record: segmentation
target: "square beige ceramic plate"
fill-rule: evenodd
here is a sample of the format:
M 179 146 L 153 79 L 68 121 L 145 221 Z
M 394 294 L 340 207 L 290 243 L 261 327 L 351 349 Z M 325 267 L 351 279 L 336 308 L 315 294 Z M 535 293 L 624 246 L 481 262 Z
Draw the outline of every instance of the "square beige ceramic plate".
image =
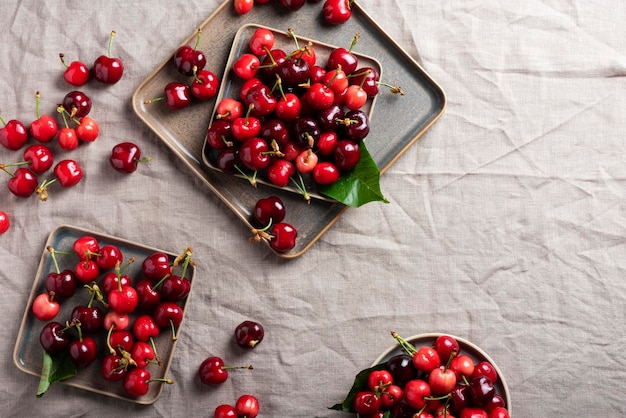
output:
M 235 62 L 243 53 L 247 53 L 249 41 L 257 29 L 262 28 L 270 30 L 274 37 L 274 44 L 273 49 L 280 49 L 287 52 L 292 52 L 295 48 L 294 40 L 287 32 L 264 26 L 253 24 L 246 24 L 237 31 L 225 69 L 232 69 Z M 219 102 L 224 98 L 233 98 L 239 101 L 239 93 L 245 81 L 235 75 L 232 70 L 225 70 L 220 86 L 220 90 L 215 103 Z M 315 40 L 299 36 L 294 29 L 294 34 L 297 38 L 300 46 L 309 44 L 315 52 L 317 65 L 324 67 L 331 53 L 337 46 L 321 43 Z M 207 167 L 221 171 L 215 164 L 221 150 L 215 150 L 205 142 L 202 157 Z M 372 68 L 382 77 L 382 68 L 379 62 L 372 57 L 355 52 L 360 68 Z M 313 180 L 306 174 L 301 177 L 308 194 L 311 198 L 333 200 L 318 193 Z M 371 120 L 377 96 L 372 99 L 368 99 L 361 109 Z M 279 188 L 266 179 L 263 173 L 256 173 L 255 178 L 256 182 L 270 187 Z M 279 189 L 302 195 L 301 191 L 293 185 L 288 185 Z M 215 120 L 215 110 L 211 116 L 209 125 Z M 255 173 L 246 173 L 252 177 Z M 244 178 L 244 175 L 234 174 Z
M 177 255 L 122 239 L 68 225 L 61 225 L 53 230 L 46 241 L 18 335 L 13 355 L 16 366 L 23 371 L 34 376 L 41 376 L 43 361 L 43 349 L 39 341 L 40 332 L 46 322 L 38 320 L 31 311 L 32 303 L 36 296 L 45 291 L 45 280 L 48 273 L 57 271 L 48 249 L 49 245 L 57 251 L 72 251 L 72 243 L 81 236 L 88 235 L 96 238 L 101 247 L 108 244 L 117 246 L 122 252 L 125 261 L 135 257 L 135 262 L 130 264 L 124 271 L 135 283 L 141 275 L 141 266 L 144 259 L 154 252 L 161 252 L 168 255 L 171 263 Z M 148 394 L 138 398 L 130 397 L 123 389 L 121 382 L 108 382 L 101 376 L 100 367 L 102 358 L 107 353 L 105 343 L 105 331 L 92 335 L 98 343 L 99 354 L 95 361 L 85 369 L 79 370 L 77 375 L 61 382 L 74 387 L 141 404 L 151 404 L 157 400 L 163 389 L 163 383 L 150 384 Z M 161 366 L 154 364 L 147 366 L 152 378 L 165 378 L 168 373 L 176 344 L 168 330 L 163 330 L 155 340 L 156 351 L 162 362 Z M 71 310 L 78 304 L 86 304 L 90 301 L 87 292 L 78 284 L 75 294 L 71 298 L 61 302 L 61 310 L 54 320 L 63 324 L 71 318 Z M 73 269 L 79 258 L 72 254 L 57 254 L 56 257 L 60 270 Z M 195 267 L 189 266 L 186 277 L 191 280 L 192 288 L 195 280 Z M 185 311 L 189 297 L 179 303 Z M 131 319 L 142 313 L 140 309 L 131 315 Z M 35 380 L 33 386 L 33 397 L 38 387 Z M 100 277 L 106 273 L 101 272 Z
M 446 100 L 442 89 L 411 56 L 398 45 L 356 2 L 352 3 L 352 16 L 346 23 L 336 26 L 325 24 L 321 13 L 322 3 L 307 2 L 298 12 L 289 12 L 276 2 L 258 4 L 246 15 L 237 15 L 232 6 L 232 0 L 226 0 L 198 27 L 203 31 L 199 46 L 208 58 L 207 68 L 221 78 L 224 73 L 232 44 L 238 30 L 246 24 L 262 25 L 285 31 L 292 27 L 300 36 L 324 43 L 348 48 L 357 33 L 360 37 L 354 51 L 374 58 L 380 63 L 385 79 L 381 81 L 402 86 L 405 96 L 380 93 L 371 119 L 371 130 L 367 140 L 367 147 L 374 160 L 383 173 L 438 120 L 445 110 Z M 172 60 L 173 53 L 138 86 L 132 98 L 133 109 L 138 116 L 156 135 L 189 169 L 210 190 L 243 222 L 247 229 L 251 228 L 251 214 L 257 200 L 274 193 L 283 200 L 289 211 L 289 220 L 298 230 L 297 246 L 290 252 L 278 255 L 285 258 L 294 258 L 302 255 L 315 243 L 346 210 L 348 206 L 332 201 L 314 199 L 307 205 L 299 195 L 262 185 L 254 189 L 247 180 L 213 170 L 204 164 L 202 154 L 206 133 L 216 100 L 199 103 L 179 111 L 171 111 L 162 103 L 144 104 L 145 100 L 162 96 L 164 86 L 171 81 L 190 81 L 176 72 Z M 197 28 L 190 28 L 190 34 L 180 45 L 195 43 Z M 242 235 L 249 232 L 243 229 Z

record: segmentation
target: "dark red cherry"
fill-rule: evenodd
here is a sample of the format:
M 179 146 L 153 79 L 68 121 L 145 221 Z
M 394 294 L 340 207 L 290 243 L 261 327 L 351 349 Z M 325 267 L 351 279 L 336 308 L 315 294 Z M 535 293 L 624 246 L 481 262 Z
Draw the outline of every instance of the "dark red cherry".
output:
M 354 110 L 346 113 L 344 123 L 345 124 L 344 129 L 345 137 L 352 140 L 356 142 L 363 140 L 369 133 L 370 129 L 369 120 L 368 116 L 361 110 Z
M 189 279 L 181 277 L 175 274 L 171 274 L 162 282 L 161 287 L 161 294 L 164 300 L 169 301 L 179 301 L 184 299 L 189 294 L 191 286 Z
M 333 155 L 335 163 L 340 170 L 345 171 L 353 169 L 357 165 L 360 160 L 360 149 L 358 143 L 350 140 L 344 139 L 337 142 Z
M 92 102 L 88 95 L 78 90 L 68 92 L 63 99 L 62 104 L 63 108 L 71 115 L 77 118 L 80 118 L 87 115 L 90 111 L 92 106 Z
M 77 280 L 72 270 L 67 269 L 58 273 L 52 272 L 47 275 L 45 279 L 45 287 L 48 293 L 53 292 L 57 301 L 60 302 L 73 296 L 77 287 Z
M 238 156 L 238 151 L 235 147 L 231 147 L 225 149 L 219 153 L 216 159 L 216 167 L 221 170 L 225 173 L 230 174 L 234 174 L 239 171 L 235 168 L 241 163 Z
M 114 146 L 109 157 L 109 163 L 112 168 L 121 173 L 128 174 L 132 173 L 138 169 L 138 163 L 150 161 L 150 158 L 141 158 L 141 150 L 137 145 L 131 142 L 123 142 Z
M 317 122 L 313 117 L 302 116 L 297 118 L 292 128 L 293 138 L 299 145 L 306 149 L 309 148 L 313 148 L 320 136 L 321 131 Z
M 281 222 L 279 223 L 275 223 L 271 228 L 270 233 L 272 236 L 270 243 L 271 248 L 278 252 L 285 252 L 289 251 L 294 248 L 296 244 L 297 232 L 296 228 L 287 223 Z
M 41 329 L 39 340 L 41 345 L 46 352 L 51 353 L 57 353 L 66 349 L 71 340 L 70 336 L 66 331 L 65 326 L 58 322 L 49 322 Z
M 142 263 L 142 271 L 145 277 L 146 278 L 153 281 L 158 281 L 162 279 L 167 275 L 172 273 L 172 269 L 171 265 L 170 260 L 167 254 L 160 252 L 155 252 L 147 256 Z
M 255 347 L 263 340 L 264 336 L 264 329 L 262 325 L 254 321 L 246 320 L 239 324 L 235 329 L 235 341 L 239 347 L 247 349 L 251 349 Z
M 356 69 L 358 65 L 358 59 L 355 54 L 343 47 L 340 47 L 333 50 L 330 54 L 327 61 L 327 69 L 337 69 L 340 65 L 344 72 L 348 75 L 352 74 Z
M 232 126 L 231 122 L 221 119 L 215 119 L 211 124 L 207 130 L 207 134 L 206 139 L 207 143 L 212 149 L 219 150 L 232 146 L 233 141 L 234 139 L 232 135 Z
M 258 224 L 260 226 L 268 225 L 271 220 L 274 223 L 282 222 L 286 215 L 286 210 L 283 201 L 277 196 L 268 196 L 270 197 L 258 199 L 253 212 L 254 219 Z
M 101 308 L 97 306 L 93 306 L 77 305 L 72 311 L 71 318 L 79 321 L 83 333 L 94 333 L 99 331 L 103 328 L 104 314 Z
M 262 126 L 259 135 L 262 139 L 266 140 L 268 143 L 275 140 L 279 146 L 283 146 L 287 144 L 290 140 L 290 134 L 288 129 L 285 124 L 279 119 L 274 118 L 266 121 Z
M 296 11 L 303 7 L 306 2 L 306 0 L 279 0 L 279 3 L 284 7 L 290 11 Z
M 179 73 L 188 76 L 194 75 L 194 67 L 196 67 L 198 71 L 202 70 L 206 65 L 207 60 L 205 55 L 198 47 L 201 37 L 201 30 L 198 29 L 194 47 L 187 45 L 183 45 L 177 49 L 174 55 L 174 64 Z
M 68 352 L 71 362 L 75 364 L 77 368 L 84 368 L 91 364 L 96 359 L 97 353 L 97 344 L 95 338 L 88 336 L 82 336 L 80 339 L 72 341 L 68 346 Z

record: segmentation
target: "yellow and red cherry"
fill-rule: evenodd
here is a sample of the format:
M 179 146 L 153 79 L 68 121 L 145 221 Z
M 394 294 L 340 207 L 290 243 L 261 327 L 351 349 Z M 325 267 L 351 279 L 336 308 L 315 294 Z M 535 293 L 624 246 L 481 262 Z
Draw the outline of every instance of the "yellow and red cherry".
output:
M 116 31 L 111 31 L 109 38 L 107 55 L 101 55 L 94 61 L 93 70 L 94 78 L 101 83 L 111 85 L 117 83 L 122 78 L 124 71 L 124 65 L 120 58 L 112 57 L 112 46 L 113 40 L 116 35 Z
M 222 119 L 231 122 L 238 118 L 242 116 L 244 112 L 244 108 L 242 103 L 235 99 L 229 97 L 225 97 L 217 104 L 215 118 L 218 119 Z
M 259 413 L 259 403 L 258 399 L 254 396 L 249 394 L 242 394 L 236 401 L 235 406 L 235 410 L 238 416 L 248 418 L 256 418 Z
M 48 292 L 39 294 L 34 300 L 33 304 L 31 309 L 34 316 L 38 319 L 42 321 L 48 321 L 52 319 L 57 315 L 60 310 L 60 304 L 55 300 L 54 296 L 54 292 Z
M 301 173 L 308 173 L 313 171 L 314 167 L 318 164 L 319 158 L 316 153 L 314 153 L 310 148 L 303 151 L 296 157 L 295 161 L 296 169 Z
M 448 364 L 444 364 L 437 367 L 430 372 L 428 376 L 428 383 L 430 386 L 432 393 L 436 395 L 445 395 L 451 392 L 455 387 L 457 380 L 455 372 L 449 368 Z
M 463 377 L 469 379 L 472 375 L 474 371 L 475 365 L 471 357 L 465 354 L 461 354 L 452 358 L 450 362 L 450 369 L 454 371 L 457 381 L 463 380 Z
M 208 100 L 214 98 L 217 94 L 220 82 L 216 75 L 208 70 L 204 69 L 198 71 L 194 70 L 194 79 L 190 87 L 192 96 L 200 100 Z
M 35 109 L 36 118 L 29 127 L 30 135 L 36 140 L 43 143 L 51 141 L 58 133 L 58 126 L 55 119 L 51 116 L 47 114 L 41 114 L 40 107 L 40 93 L 38 90 L 35 96 L 36 100 Z
M 274 45 L 275 39 L 274 35 L 272 31 L 266 28 L 262 27 L 258 27 L 252 35 L 249 40 L 249 47 L 252 53 L 258 56 L 262 56 L 268 53 L 272 49 Z
M 350 6 L 353 0 L 326 0 L 322 8 L 323 16 L 324 20 L 328 23 L 334 25 L 339 25 L 344 23 L 350 19 L 352 12 Z
M 7 231 L 10 227 L 10 219 L 7 213 L 3 211 L 0 211 L 0 234 L 3 234 L 7 232 Z
M 359 85 L 350 85 L 347 89 L 343 97 L 343 104 L 350 110 L 357 110 L 362 108 L 368 100 L 368 96 L 364 89 Z
M 234 9 L 237 14 L 242 15 L 249 13 L 251 9 L 252 9 L 254 4 L 254 0 L 234 0 L 233 5 L 234 5 Z
M 130 324 L 131 320 L 129 315 L 125 313 L 119 313 L 114 311 L 110 311 L 105 314 L 103 322 L 104 329 L 108 331 L 109 330 L 126 330 Z
M 128 174 L 135 172 L 137 170 L 139 163 L 152 161 L 150 157 L 141 158 L 141 149 L 135 144 L 131 142 L 122 142 L 114 146 L 109 157 L 109 163 L 112 168 L 121 173 Z
M 206 65 L 206 56 L 202 51 L 198 49 L 202 34 L 201 29 L 198 29 L 194 46 L 186 45 L 180 46 L 176 51 L 173 58 L 175 67 L 179 73 L 188 76 L 193 76 L 195 71 L 200 71 L 204 69 Z
M 60 52 L 59 57 L 62 64 L 65 68 L 63 75 L 64 80 L 69 84 L 78 87 L 82 86 L 87 83 L 90 77 L 90 71 L 86 64 L 78 60 L 73 61 L 69 64 L 66 63 L 64 54 Z
M 366 67 L 358 69 L 349 76 L 349 84 L 354 85 L 360 85 L 367 94 L 369 98 L 373 98 L 378 94 L 379 90 L 379 74 L 374 68 L 370 67 Z
M 339 179 L 341 173 L 337 166 L 331 162 L 327 161 L 324 161 L 317 163 L 312 172 L 313 179 L 317 184 L 324 185 L 328 185 L 336 183 Z
M 254 368 L 250 365 L 244 366 L 225 366 L 223 360 L 217 356 L 210 356 L 203 361 L 200 366 L 198 372 L 201 382 L 207 385 L 219 385 L 224 383 L 229 378 L 229 370 L 238 369 L 246 369 L 250 370 Z
M 18 150 L 28 141 L 28 131 L 24 124 L 20 121 L 15 119 L 12 119 L 7 122 L 0 116 L 0 122 L 3 125 L 0 129 L 0 143 L 6 148 L 10 150 Z

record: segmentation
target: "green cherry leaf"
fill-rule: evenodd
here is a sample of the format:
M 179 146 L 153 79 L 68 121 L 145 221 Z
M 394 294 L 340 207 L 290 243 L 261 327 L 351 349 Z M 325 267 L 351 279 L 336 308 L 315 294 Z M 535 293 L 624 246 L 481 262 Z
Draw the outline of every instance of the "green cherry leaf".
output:
M 77 374 L 77 368 L 71 361 L 66 351 L 59 354 L 52 355 L 44 351 L 44 355 L 41 376 L 36 396 L 38 398 L 42 397 L 53 383 L 73 377 Z
M 358 392 L 368 389 L 367 381 L 370 373 L 375 370 L 381 370 L 387 368 L 387 363 L 385 362 L 363 370 L 358 373 L 355 378 L 352 387 L 344 400 L 340 403 L 337 403 L 328 409 L 352 413 L 356 412 L 353 407 L 354 399 Z
M 363 141 L 359 144 L 361 157 L 359 162 L 354 169 L 340 177 L 338 181 L 330 185 L 318 186 L 318 192 L 348 206 L 357 207 L 361 206 L 369 202 L 380 201 L 380 202 L 389 203 L 380 190 L 380 170 L 371 156 Z

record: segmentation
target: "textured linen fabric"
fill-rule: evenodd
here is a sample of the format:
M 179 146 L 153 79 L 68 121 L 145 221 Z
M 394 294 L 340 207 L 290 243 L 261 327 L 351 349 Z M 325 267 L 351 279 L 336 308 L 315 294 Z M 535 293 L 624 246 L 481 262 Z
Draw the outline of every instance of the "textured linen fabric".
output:
M 53 190 L 48 202 L 16 198 L 5 189 L 0 194 L 0 208 L 11 215 L 12 228 L 0 238 L 0 299 L 4 317 L 0 385 L 1 416 L 117 416 L 156 417 L 211 416 L 216 405 L 233 402 L 241 393 L 252 393 L 260 399 L 262 417 L 339 417 L 345 415 L 326 409 L 345 396 L 355 375 L 394 342 L 390 329 L 406 336 L 427 332 L 446 332 L 474 341 L 497 362 L 511 389 L 514 417 L 623 416 L 626 331 L 626 160 L 625 156 L 626 108 L 626 5 L 620 2 L 553 0 L 517 2 L 445 0 L 441 2 L 361 0 L 360 5 L 444 88 L 448 106 L 442 118 L 384 174 L 381 183 L 389 204 L 370 204 L 346 212 L 302 257 L 287 262 L 261 246 L 247 245 L 245 228 L 223 203 L 201 184 L 131 111 L 131 92 L 222 2 L 215 0 L 49 2 L 28 0 L 4 2 L 0 16 L 0 116 L 31 120 L 36 90 L 49 112 L 67 91 L 57 53 L 88 61 L 105 52 L 110 30 L 118 32 L 113 49 L 127 67 L 122 82 L 110 88 L 84 87 L 94 100 L 92 114 L 101 125 L 101 138 L 73 153 L 90 169 L 75 190 Z M 16 369 L 11 354 L 45 240 L 55 226 L 68 223 L 175 252 L 192 244 L 199 272 L 171 368 L 176 384 L 166 387 L 156 404 L 141 406 L 57 384 L 42 399 L 35 399 L 37 379 Z M 255 371 L 234 375 L 220 388 L 202 387 L 197 378 L 197 367 L 208 354 L 222 355 L 229 364 L 253 362 Z M 153 161 L 128 177 L 113 173 L 106 161 L 114 143 L 135 140 Z M 266 327 L 266 340 L 250 354 L 232 350 L 232 329 L 244 319 L 256 319 Z M 13 161 L 16 154 L 1 149 L 0 162 Z

